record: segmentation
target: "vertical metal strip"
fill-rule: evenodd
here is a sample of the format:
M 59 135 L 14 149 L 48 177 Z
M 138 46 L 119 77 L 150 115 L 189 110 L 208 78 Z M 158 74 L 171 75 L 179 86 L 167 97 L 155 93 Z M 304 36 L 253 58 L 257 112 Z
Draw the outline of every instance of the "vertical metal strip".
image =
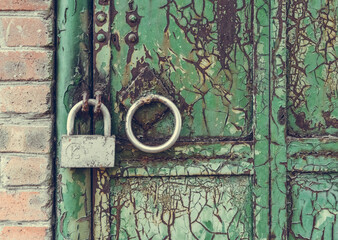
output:
M 93 169 L 93 181 L 94 179 L 93 186 L 94 203 L 93 210 L 93 240 L 110 239 L 110 210 L 111 212 L 110 203 L 110 177 L 106 168 L 101 168 L 99 169 Z
M 254 164 L 255 169 L 253 189 L 254 197 L 254 209 L 253 213 L 254 225 L 253 239 L 269 239 L 270 210 L 269 207 L 269 182 L 270 170 L 269 147 L 269 141 L 270 137 L 269 132 L 269 70 L 270 59 L 269 56 L 270 52 L 269 43 L 270 32 L 269 25 L 269 14 L 270 10 L 269 1 L 261 0 L 254 0 L 256 1 L 251 1 L 254 6 L 253 23 L 254 21 L 254 96 L 254 135 L 255 149 L 254 153 L 255 157 Z
M 111 61 L 111 33 L 110 29 L 112 20 L 111 7 L 112 4 L 110 0 L 95 0 L 93 8 L 94 9 L 93 18 L 93 93 L 95 97 L 100 96 L 102 102 L 111 110 L 110 97 L 110 83 Z M 93 230 L 93 239 L 109 239 L 110 233 L 110 181 L 108 171 L 108 169 L 101 168 L 99 169 L 93 169 Z M 103 124 L 101 120 L 95 118 L 94 123 L 94 130 L 96 134 L 103 134 Z
M 270 53 L 270 132 L 270 150 L 271 172 L 270 186 L 271 216 L 270 239 L 287 239 L 287 217 L 286 213 L 287 175 L 286 139 L 286 122 L 287 118 L 286 109 L 286 15 L 286 0 L 271 0 L 270 35 L 270 44 L 271 48 Z
M 68 112 L 75 103 L 81 100 L 83 91 L 89 91 L 91 84 L 91 58 L 90 54 L 91 44 L 91 25 L 89 21 L 92 13 L 91 0 L 76 1 L 60 0 L 57 3 L 57 76 L 56 111 L 57 147 L 57 161 L 60 156 L 60 144 L 61 136 L 66 133 L 66 123 Z M 91 181 L 90 170 L 86 169 L 68 169 L 60 168 L 57 163 L 56 218 L 57 218 L 56 235 L 55 239 L 90 239 L 91 211 Z M 89 115 L 85 114 L 76 124 L 77 133 L 89 133 L 91 128 Z
M 94 3 L 93 25 L 94 23 L 93 32 L 93 71 L 94 93 L 101 92 L 103 101 L 108 107 L 110 92 L 110 82 L 111 60 L 111 23 L 112 19 L 111 8 L 111 0 L 95 0 Z

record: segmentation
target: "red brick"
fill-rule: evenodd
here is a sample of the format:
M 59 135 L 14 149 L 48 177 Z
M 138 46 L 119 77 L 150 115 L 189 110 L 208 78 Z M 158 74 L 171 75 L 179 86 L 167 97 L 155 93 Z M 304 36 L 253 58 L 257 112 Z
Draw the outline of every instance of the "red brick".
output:
M 0 53 L 0 80 L 41 80 L 52 79 L 52 51 L 8 51 L 2 50 Z
M 51 126 L 38 126 L 30 125 L 26 126 L 18 125 L 0 125 L 0 152 L 7 152 L 30 153 L 49 153 L 50 151 L 52 134 L 51 130 Z
M 22 85 L 4 86 L 0 86 L 0 112 L 9 113 L 7 112 L 18 113 L 45 113 L 49 111 L 50 107 L 50 86 L 46 84 L 41 85 Z
M 47 21 L 45 21 L 41 18 L 33 17 L 2 17 L 0 21 L 2 24 L 2 32 L 5 33 L 5 41 L 6 45 L 10 47 L 21 46 L 46 46 L 52 43 L 51 31 L 49 31 Z
M 2 181 L 3 185 L 8 186 L 19 186 L 40 185 L 47 181 L 48 184 L 50 177 L 49 179 L 51 170 L 48 169 L 49 165 L 49 159 L 46 157 L 40 156 L 42 157 L 30 157 L 12 156 L 4 157 L 1 162 L 1 169 Z
M 0 192 L 0 202 L 3 204 L 0 204 L 0 221 L 22 221 L 20 222 L 29 221 L 45 221 L 49 219 L 50 211 L 48 205 L 51 200 L 51 196 L 45 192 L 24 192 L 12 193 L 2 191 L 4 192 Z
M 29 10 L 48 10 L 50 6 L 51 1 L 49 0 L 1 0 L 0 3 L 0 10 L 24 10 L 22 11 Z
M 31 226 L 27 227 L 17 226 L 5 226 L 0 233 L 0 239 L 13 240 L 18 240 L 22 239 L 27 240 L 44 240 L 46 237 L 48 229 L 47 227 L 37 227 Z

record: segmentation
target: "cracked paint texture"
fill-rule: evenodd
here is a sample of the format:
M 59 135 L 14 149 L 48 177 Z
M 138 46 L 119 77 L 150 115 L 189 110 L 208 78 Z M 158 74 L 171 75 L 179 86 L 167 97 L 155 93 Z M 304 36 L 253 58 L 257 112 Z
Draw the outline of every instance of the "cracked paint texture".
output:
M 112 196 L 112 239 L 217 239 L 252 239 L 252 204 L 250 178 L 249 176 L 239 176 L 237 177 L 191 177 L 138 178 L 112 179 L 112 186 L 115 190 Z
M 114 4 L 117 13 L 114 19 L 112 31 L 118 42 L 113 50 L 112 96 L 116 96 L 116 102 L 114 106 L 114 130 L 116 134 L 124 136 L 124 113 L 133 101 L 150 91 L 162 94 L 172 99 L 180 110 L 183 118 L 183 127 L 180 138 L 200 138 L 209 137 L 242 138 L 248 136 L 252 130 L 252 45 L 253 39 L 251 19 L 252 13 L 250 1 L 223 0 L 213 1 L 207 0 L 161 1 L 134 1 L 130 2 L 115 0 Z M 145 139 L 150 141 L 160 137 L 164 138 L 170 135 L 173 127 L 171 114 L 163 109 L 155 107 L 147 114 L 152 116 L 145 126 L 136 122 L 136 135 L 143 135 Z M 126 23 L 126 16 L 134 11 L 139 17 L 138 23 L 133 25 Z M 131 32 L 137 34 L 138 38 L 136 43 L 129 42 L 128 37 Z M 146 119 L 146 113 L 141 118 Z
M 317 175 L 313 174 L 298 174 L 295 176 L 291 177 L 290 188 L 291 191 L 290 198 L 291 205 L 289 209 L 289 225 L 290 223 L 289 239 L 335 239 L 338 235 L 338 224 L 336 220 L 338 213 L 338 175 L 336 174 Z
M 303 137 L 327 135 L 331 135 L 338 136 L 338 65 L 337 18 L 338 2 L 334 0 L 305 0 L 301 1 L 291 0 L 288 7 L 287 25 L 288 73 L 288 129 L 289 135 L 297 137 Z
M 90 85 L 91 66 L 89 53 L 90 51 L 90 35 L 89 18 L 91 15 L 90 4 L 86 1 L 76 1 L 60 0 L 56 2 L 57 6 L 57 50 L 56 61 L 57 72 L 56 109 L 57 113 L 56 126 L 57 147 L 56 158 L 56 174 L 57 188 L 55 191 L 55 202 L 56 206 L 55 213 L 55 239 L 89 239 L 91 232 L 91 200 L 90 171 L 85 169 L 72 169 L 60 168 L 58 161 L 60 157 L 60 147 L 61 136 L 66 134 L 66 124 L 68 112 L 75 103 L 82 99 L 81 94 L 89 89 Z M 79 113 L 75 125 L 75 133 L 88 133 L 90 130 L 90 124 L 88 115 Z
M 112 176 L 119 176 L 123 177 L 136 176 L 176 176 L 199 175 L 230 175 L 253 174 L 253 148 L 250 144 L 239 142 L 228 143 L 212 144 L 205 144 L 199 143 L 173 147 L 171 150 L 158 154 L 155 156 L 139 152 L 134 152 L 130 149 L 124 148 L 120 151 L 120 149 L 117 150 L 117 157 L 116 159 L 119 167 L 111 170 L 110 172 Z
M 289 142 L 287 146 L 288 150 L 288 170 L 291 171 L 319 172 L 337 172 L 338 168 L 338 153 L 337 149 L 338 143 L 338 139 L 332 139 L 328 138 L 318 139 L 312 138 L 314 139 L 293 139 Z

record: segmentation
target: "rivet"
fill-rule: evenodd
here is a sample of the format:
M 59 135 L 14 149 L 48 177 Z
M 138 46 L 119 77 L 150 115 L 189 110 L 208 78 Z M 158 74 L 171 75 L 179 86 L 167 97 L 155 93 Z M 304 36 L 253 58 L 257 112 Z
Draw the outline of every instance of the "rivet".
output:
M 98 34 L 97 36 L 97 40 L 100 42 L 104 42 L 106 40 L 106 36 L 103 34 Z
M 135 43 L 137 41 L 137 37 L 136 34 L 132 33 L 128 36 L 128 40 L 133 43 Z
M 129 21 L 133 23 L 137 22 L 137 18 L 134 14 L 130 14 L 132 15 L 129 15 L 128 20 L 129 18 Z
M 104 22 L 106 19 L 106 18 L 105 14 L 102 13 L 97 16 L 97 20 L 100 22 Z

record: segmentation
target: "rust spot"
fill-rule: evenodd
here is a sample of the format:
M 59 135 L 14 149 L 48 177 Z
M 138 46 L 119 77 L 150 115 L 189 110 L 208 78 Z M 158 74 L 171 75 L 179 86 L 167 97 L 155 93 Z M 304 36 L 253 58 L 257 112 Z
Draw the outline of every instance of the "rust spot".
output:
M 134 51 L 134 47 L 138 42 L 138 33 L 136 32 L 132 32 L 128 33 L 125 37 L 125 41 L 126 43 L 129 47 L 129 48 L 127 56 L 127 64 L 131 62 L 131 58 Z M 134 37 L 135 35 L 135 39 Z
M 110 13 L 110 17 L 111 17 L 110 21 L 113 22 L 115 17 L 118 13 L 118 11 L 116 9 L 115 5 L 115 1 L 112 1 L 111 4 Z
M 304 130 L 309 130 L 314 129 L 310 127 L 311 121 L 306 120 L 306 116 L 304 112 L 300 112 L 299 114 L 294 113 L 294 115 L 296 119 L 296 125 L 300 128 Z
M 108 5 L 110 2 L 110 0 L 99 0 L 99 4 L 102 5 Z
M 145 58 L 152 59 L 153 59 L 151 55 L 150 54 L 149 50 L 147 49 L 145 45 L 143 45 L 145 53 Z
M 121 47 L 120 46 L 119 39 L 119 35 L 117 33 L 113 33 L 112 36 L 112 42 L 115 47 L 117 51 L 120 51 Z
M 231 55 L 230 55 L 233 50 L 233 45 L 237 40 L 238 33 L 239 29 L 239 25 L 240 23 L 236 14 L 237 12 L 237 1 L 222 0 L 218 2 L 216 12 L 216 17 L 218 36 L 218 42 L 217 42 L 219 54 L 218 58 L 219 58 L 221 64 L 223 69 L 229 68 L 228 64 L 232 61 Z
M 280 107 L 280 109 L 278 111 L 278 120 L 279 124 L 284 125 L 286 122 L 286 109 L 284 107 Z
M 82 110 L 83 112 L 87 112 L 89 111 L 89 107 L 88 103 L 89 95 L 87 91 L 86 91 L 81 95 L 83 95 L 83 99 Z
M 142 60 L 137 62 L 136 67 L 131 70 L 132 77 L 132 81 L 127 88 L 123 88 L 118 95 L 121 103 L 125 104 L 125 103 L 128 98 L 132 103 L 140 97 L 148 92 L 155 92 L 162 95 L 167 96 L 169 95 L 169 92 L 160 79 L 155 75 L 154 71 L 150 68 L 148 63 L 144 62 L 142 58 Z
M 325 121 L 327 127 L 330 127 L 331 126 L 335 128 L 338 128 L 338 119 L 336 118 L 332 118 L 331 115 L 332 111 L 325 111 L 327 112 L 322 111 L 322 115 Z
M 288 157 L 292 158 L 296 158 L 295 159 L 299 158 L 306 159 L 310 156 L 318 158 L 320 157 L 329 158 L 338 158 L 338 152 L 330 151 L 324 150 L 326 151 L 310 151 L 298 152 Z

